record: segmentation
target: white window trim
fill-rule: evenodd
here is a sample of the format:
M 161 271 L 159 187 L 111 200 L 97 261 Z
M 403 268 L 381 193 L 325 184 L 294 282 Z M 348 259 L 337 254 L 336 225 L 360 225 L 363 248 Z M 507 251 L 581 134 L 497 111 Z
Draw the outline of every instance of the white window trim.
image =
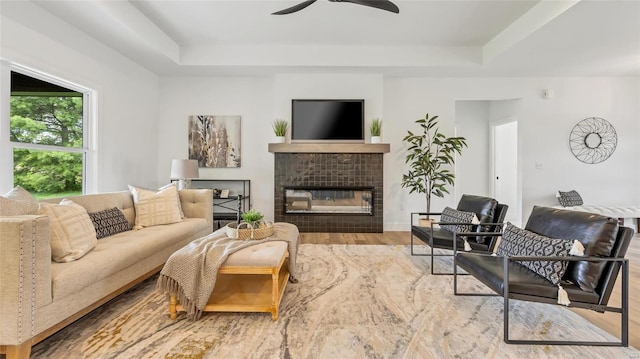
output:
M 96 98 L 95 91 L 72 82 L 17 64 L 1 60 L 0 65 L 1 76 L 0 87 L 0 151 L 2 155 L 0 159 L 0 193 L 5 193 L 14 187 L 13 180 L 13 150 L 17 148 L 78 153 L 82 153 L 83 163 L 82 183 L 83 193 L 93 193 L 97 187 L 96 178 L 96 152 L 93 142 L 94 136 L 93 132 L 96 115 L 94 102 Z M 83 94 L 83 144 L 81 148 L 66 147 L 16 142 L 12 142 L 9 137 L 10 125 L 10 101 L 11 87 L 10 82 L 11 72 L 16 72 L 76 91 Z

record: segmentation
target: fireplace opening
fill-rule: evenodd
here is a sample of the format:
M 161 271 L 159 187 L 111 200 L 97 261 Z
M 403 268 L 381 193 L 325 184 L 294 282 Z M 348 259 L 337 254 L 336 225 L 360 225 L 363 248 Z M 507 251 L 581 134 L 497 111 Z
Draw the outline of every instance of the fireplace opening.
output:
M 373 215 L 373 187 L 284 187 L 284 214 L 313 214 L 342 215 L 346 214 L 351 215 Z

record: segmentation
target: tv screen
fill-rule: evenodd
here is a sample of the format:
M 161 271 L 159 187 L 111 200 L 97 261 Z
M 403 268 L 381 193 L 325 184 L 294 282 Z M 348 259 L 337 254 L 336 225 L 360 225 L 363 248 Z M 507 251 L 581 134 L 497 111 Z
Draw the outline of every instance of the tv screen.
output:
M 330 141 L 353 142 L 364 142 L 364 100 L 324 100 L 294 99 L 292 102 L 292 142 L 307 142 Z

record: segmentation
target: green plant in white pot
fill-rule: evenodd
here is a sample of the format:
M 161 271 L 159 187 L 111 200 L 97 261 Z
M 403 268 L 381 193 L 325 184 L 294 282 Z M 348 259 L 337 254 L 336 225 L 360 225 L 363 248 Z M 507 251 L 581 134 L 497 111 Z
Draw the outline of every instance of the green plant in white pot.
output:
M 450 167 L 454 165 L 456 154 L 460 155 L 463 148 L 467 146 L 466 139 L 462 137 L 447 137 L 439 131 L 437 116 L 430 117 L 427 113 L 425 118 L 414 121 L 420 125 L 421 131 L 415 134 L 409 130 L 403 141 L 409 145 L 404 163 L 409 164 L 409 171 L 402 176 L 401 186 L 410 189 L 410 193 L 424 193 L 426 200 L 426 212 L 431 212 L 431 199 L 432 195 L 443 198 L 445 193 L 449 193 L 447 186 L 454 185 L 455 174 L 451 172 Z
M 381 143 L 381 131 L 382 123 L 380 119 L 376 118 L 372 120 L 370 127 L 371 143 Z
M 289 125 L 287 121 L 283 119 L 276 119 L 273 123 L 272 127 L 276 136 L 276 143 L 285 143 L 285 137 L 288 130 Z

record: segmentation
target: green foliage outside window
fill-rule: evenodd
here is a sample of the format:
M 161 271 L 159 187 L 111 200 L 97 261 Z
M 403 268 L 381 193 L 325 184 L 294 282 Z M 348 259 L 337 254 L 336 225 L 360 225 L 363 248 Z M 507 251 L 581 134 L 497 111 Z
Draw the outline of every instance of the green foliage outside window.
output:
M 26 149 L 14 149 L 14 179 L 15 185 L 19 185 L 31 192 L 39 193 L 82 192 L 82 154 L 56 151 L 46 151 Z
M 30 96 L 11 96 L 11 122 L 10 138 L 12 142 L 28 143 L 78 148 L 82 148 L 83 118 L 83 97 L 52 97 Z
M 11 106 L 10 127 L 10 140 L 14 142 L 56 146 L 71 148 L 83 148 L 83 98 L 76 96 L 72 97 L 58 96 L 12 96 L 10 102 Z M 14 148 L 14 185 L 19 185 L 31 192 L 40 193 L 47 193 L 82 192 L 83 157 L 81 153 L 47 150 Z

